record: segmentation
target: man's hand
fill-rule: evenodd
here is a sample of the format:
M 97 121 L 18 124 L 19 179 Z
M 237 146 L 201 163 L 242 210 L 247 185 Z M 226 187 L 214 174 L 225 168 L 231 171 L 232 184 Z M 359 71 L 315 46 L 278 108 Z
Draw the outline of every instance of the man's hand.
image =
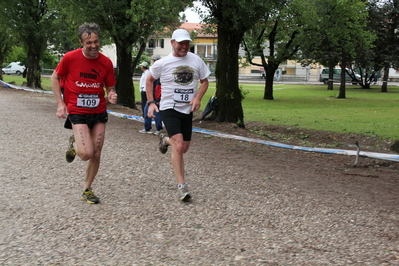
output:
M 154 103 L 151 103 L 150 105 L 149 103 L 147 115 L 149 118 L 155 118 L 154 112 L 159 112 L 158 106 Z
M 201 103 L 200 99 L 199 99 L 196 97 L 194 97 L 190 103 L 192 106 L 191 111 L 193 112 L 197 111 L 200 107 Z
M 117 99 L 118 95 L 113 91 L 112 91 L 108 93 L 108 102 L 112 104 L 116 104 L 117 103 Z
M 64 119 L 66 118 L 68 114 L 66 106 L 64 103 L 60 103 L 57 108 L 56 115 L 59 118 L 64 118 Z

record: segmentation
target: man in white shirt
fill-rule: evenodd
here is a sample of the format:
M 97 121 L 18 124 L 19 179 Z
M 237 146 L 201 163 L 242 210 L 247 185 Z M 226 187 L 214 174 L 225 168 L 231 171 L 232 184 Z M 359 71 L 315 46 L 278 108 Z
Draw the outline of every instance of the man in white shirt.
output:
M 146 89 L 146 79 L 149 73 L 149 64 L 145 61 L 140 64 L 141 69 L 143 72 L 140 79 L 140 89 L 141 101 L 143 116 L 142 114 L 143 120 L 146 116 L 144 113 L 144 109 L 147 102 Z
M 189 53 L 191 39 L 189 33 L 183 29 L 178 29 L 173 32 L 171 43 L 172 47 L 172 53 L 154 63 L 146 80 L 146 90 L 149 107 L 148 108 L 148 117 L 154 117 L 154 111 L 158 111 L 158 108 L 153 99 L 152 85 L 155 80 L 159 78 L 162 85 L 162 95 L 159 110 L 164 124 L 168 135 L 159 134 L 160 138 L 159 148 L 162 153 L 166 153 L 169 145 L 172 147 L 171 162 L 178 185 L 178 191 L 180 200 L 186 202 L 191 199 L 185 180 L 184 165 L 183 154 L 187 152 L 191 141 L 193 112 L 197 111 L 200 107 L 202 97 L 206 92 L 208 88 L 208 77 L 210 73 L 209 69 L 200 57 L 190 52 Z M 200 87 L 198 89 L 198 83 L 200 83 Z

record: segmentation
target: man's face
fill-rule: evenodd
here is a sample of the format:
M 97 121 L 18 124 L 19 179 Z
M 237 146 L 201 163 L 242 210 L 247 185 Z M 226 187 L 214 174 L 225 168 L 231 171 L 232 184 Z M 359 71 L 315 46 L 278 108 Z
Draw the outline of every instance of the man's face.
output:
M 98 57 L 98 53 L 100 49 L 100 42 L 97 34 L 95 33 L 91 33 L 90 36 L 86 33 L 83 33 L 81 38 L 80 43 L 81 44 L 83 48 L 83 52 L 86 57 L 90 59 L 94 59 Z
M 189 51 L 190 46 L 190 42 L 188 41 L 176 42 L 178 41 L 172 40 L 171 42 L 173 50 L 173 52 L 174 56 L 178 57 L 182 57 L 186 56 Z

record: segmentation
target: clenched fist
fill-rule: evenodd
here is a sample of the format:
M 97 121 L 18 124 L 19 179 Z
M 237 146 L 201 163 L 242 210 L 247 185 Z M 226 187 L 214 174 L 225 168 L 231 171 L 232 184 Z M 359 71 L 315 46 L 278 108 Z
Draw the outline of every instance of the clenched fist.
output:
M 109 91 L 108 98 L 108 102 L 112 104 L 116 104 L 117 103 L 117 99 L 118 95 L 113 91 L 111 91 L 110 93 Z

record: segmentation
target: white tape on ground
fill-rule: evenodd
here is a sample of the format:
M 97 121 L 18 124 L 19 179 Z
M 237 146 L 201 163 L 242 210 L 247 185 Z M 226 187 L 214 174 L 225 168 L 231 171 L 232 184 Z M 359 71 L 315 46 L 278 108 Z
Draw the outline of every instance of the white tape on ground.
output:
M 303 151 L 325 153 L 334 154 L 357 156 L 357 150 L 330 149 L 326 148 L 312 148 L 300 146 L 291 145 L 270 141 L 261 140 L 255 139 L 234 135 L 216 132 L 197 128 L 193 128 L 193 132 L 195 132 L 213 136 L 217 137 L 233 139 L 241 141 L 256 143 L 266 145 L 282 148 L 286 148 L 294 150 L 299 150 Z M 359 156 L 363 157 L 394 161 L 399 162 L 399 155 L 378 153 L 370 152 L 364 152 L 360 151 Z M 136 120 L 136 121 L 140 121 L 140 116 L 127 115 L 107 110 L 109 113 L 118 117 Z

